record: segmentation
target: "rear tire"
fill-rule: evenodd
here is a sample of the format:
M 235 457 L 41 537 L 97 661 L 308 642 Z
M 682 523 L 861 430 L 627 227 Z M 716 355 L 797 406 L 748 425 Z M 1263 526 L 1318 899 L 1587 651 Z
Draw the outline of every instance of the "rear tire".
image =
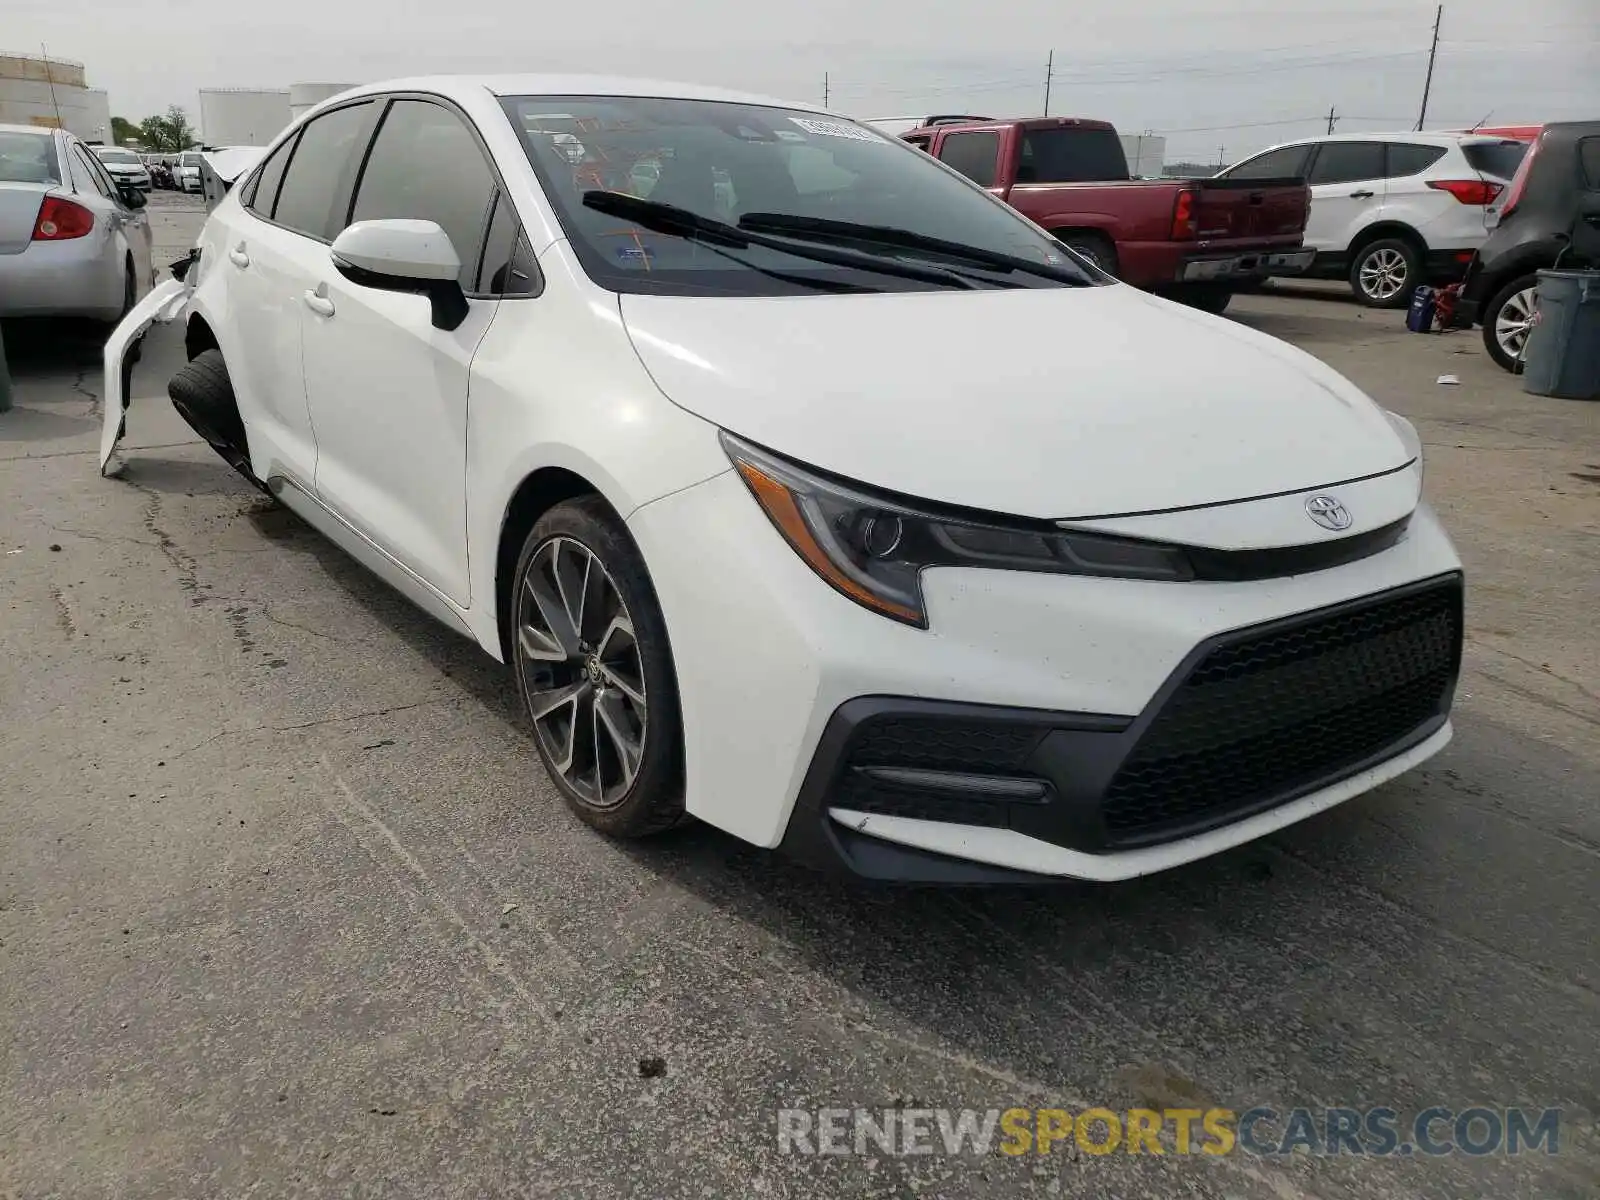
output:
M 1422 255 L 1415 243 L 1402 238 L 1380 238 L 1360 247 L 1352 256 L 1348 281 L 1357 300 L 1368 307 L 1394 309 L 1407 307 L 1417 286 L 1423 282 Z
M 1111 239 L 1102 234 L 1082 231 L 1066 231 L 1056 235 L 1058 239 L 1082 257 L 1089 259 L 1091 263 L 1112 276 L 1118 276 L 1119 264 L 1116 248 Z
M 1169 293 L 1170 298 L 1201 311 L 1220 316 L 1228 307 L 1234 293 L 1231 287 L 1207 284 L 1190 284 Z
M 510 617 L 512 657 L 519 693 L 534 728 L 536 746 L 550 779 L 574 813 L 587 824 L 613 837 L 637 838 L 665 831 L 685 820 L 682 726 L 676 679 L 664 621 L 643 560 L 628 531 L 600 497 L 589 495 L 562 502 L 543 514 L 525 540 L 514 576 Z
M 1481 315 L 1483 342 L 1490 357 L 1504 370 L 1515 374 L 1518 369 L 1518 360 L 1530 331 L 1534 297 L 1537 286 L 1537 275 L 1531 274 L 1512 280 L 1499 289 L 1484 308 Z

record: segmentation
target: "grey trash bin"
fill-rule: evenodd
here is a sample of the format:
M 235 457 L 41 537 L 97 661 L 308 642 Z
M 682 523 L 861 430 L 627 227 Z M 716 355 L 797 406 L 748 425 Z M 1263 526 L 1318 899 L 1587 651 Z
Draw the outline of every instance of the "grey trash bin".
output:
M 1523 383 L 1525 392 L 1538 395 L 1576 399 L 1600 399 L 1600 270 L 1539 270 L 1536 301 L 1537 318 L 1525 344 Z

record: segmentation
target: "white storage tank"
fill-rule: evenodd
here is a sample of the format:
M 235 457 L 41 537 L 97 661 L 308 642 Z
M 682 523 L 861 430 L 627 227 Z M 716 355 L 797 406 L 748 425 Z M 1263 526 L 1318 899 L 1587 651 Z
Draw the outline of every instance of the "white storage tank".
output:
M 265 146 L 290 123 L 289 91 L 273 89 L 202 89 L 199 93 L 199 131 L 204 144 L 215 146 Z
M 18 53 L 0 52 L 0 122 L 45 127 L 63 127 L 87 141 L 105 141 L 110 139 L 109 105 L 104 92 L 88 89 L 84 64 L 72 60 Z
M 1130 175 L 1137 178 L 1160 178 L 1163 172 L 1166 140 L 1164 136 L 1147 133 L 1143 134 L 1119 134 L 1127 161 Z
M 289 86 L 289 103 L 291 120 L 296 120 L 321 102 L 349 89 L 356 85 L 345 83 L 296 83 Z

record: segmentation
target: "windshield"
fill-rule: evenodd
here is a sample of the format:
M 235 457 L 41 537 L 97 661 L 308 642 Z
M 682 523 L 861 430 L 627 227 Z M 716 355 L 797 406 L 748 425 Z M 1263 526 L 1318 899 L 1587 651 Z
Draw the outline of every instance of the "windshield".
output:
M 139 158 L 133 153 L 123 150 L 95 147 L 95 152 L 102 162 L 111 164 L 124 165 L 141 165 Z
M 186 167 L 198 167 L 200 164 L 200 155 L 197 153 L 185 153 L 179 156 L 179 165 Z
M 61 176 L 52 135 L 0 130 L 0 182 L 60 184 Z
M 1077 267 L 1059 245 L 1005 206 L 941 168 L 920 151 L 853 122 L 804 111 L 737 103 L 634 97 L 515 97 L 504 100 L 505 110 L 523 138 L 531 163 L 583 267 L 597 283 L 613 291 L 719 295 L 798 294 L 824 287 L 877 291 L 927 290 L 940 284 L 797 256 L 767 243 L 729 250 L 670 233 L 652 232 L 582 204 L 585 192 L 616 192 L 675 206 L 711 221 L 734 225 L 750 214 L 818 219 L 855 226 L 883 227 L 1055 267 L 1065 279 L 1014 272 L 1002 280 L 1006 286 L 1057 287 L 1099 281 Z M 952 256 L 932 249 L 875 243 L 865 230 L 851 244 L 863 253 L 913 263 L 949 266 Z M 803 231 L 782 234 L 802 246 Z M 982 267 L 972 276 L 982 286 Z

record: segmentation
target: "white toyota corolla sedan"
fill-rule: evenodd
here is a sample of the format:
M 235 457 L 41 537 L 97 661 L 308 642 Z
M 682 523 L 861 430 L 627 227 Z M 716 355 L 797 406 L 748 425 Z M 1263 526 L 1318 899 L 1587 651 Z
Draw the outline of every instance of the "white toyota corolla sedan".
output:
M 1117 880 L 1180 864 L 1269 833 L 1396 777 L 1445 746 L 1462 642 L 1462 571 L 1422 491 L 1418 435 L 1321 362 L 1273 338 L 1117 284 L 939 161 L 860 124 L 802 105 L 679 85 L 578 77 L 418 78 L 364 87 L 329 101 L 294 124 L 211 215 L 186 273 L 145 301 L 108 342 L 104 468 L 121 429 L 124 350 L 153 319 L 184 321 L 190 362 L 168 388 L 178 410 L 235 467 L 432 614 L 510 665 L 550 778 L 581 818 L 610 835 L 646 835 L 693 816 L 755 843 L 873 878 L 960 882 L 1060 877 Z

